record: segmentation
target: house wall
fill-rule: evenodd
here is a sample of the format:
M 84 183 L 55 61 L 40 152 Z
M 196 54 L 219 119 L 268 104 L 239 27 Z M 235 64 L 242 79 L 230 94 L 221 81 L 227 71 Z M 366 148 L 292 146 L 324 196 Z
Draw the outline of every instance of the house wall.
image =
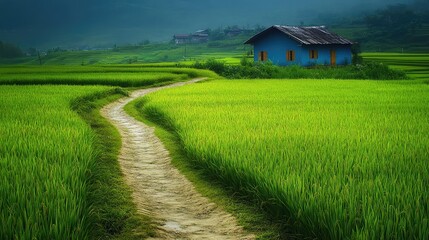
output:
M 316 65 L 330 65 L 331 61 L 331 51 L 333 48 L 336 52 L 336 65 L 343 65 L 350 64 L 352 59 L 351 46 L 347 45 L 319 45 L 303 46 L 294 40 L 293 40 L 286 35 L 278 31 L 273 31 L 254 43 L 254 60 L 255 62 L 259 61 L 259 52 L 266 51 L 268 55 L 268 58 L 273 64 L 282 66 L 295 65 L 307 66 Z M 287 61 L 286 52 L 291 50 L 295 51 L 295 61 Z M 310 59 L 310 50 L 318 50 L 318 59 Z
M 301 59 L 301 66 L 324 65 L 330 65 L 331 61 L 331 50 L 335 50 L 336 54 L 336 65 L 346 65 L 351 64 L 352 59 L 351 46 L 347 45 L 313 45 L 309 46 L 303 46 L 302 54 Z M 318 59 L 310 59 L 310 50 L 316 50 L 318 53 Z
M 351 45 L 339 45 L 341 46 L 337 46 L 337 65 L 347 65 L 352 64 L 352 56 Z
M 258 60 L 258 53 L 262 51 L 266 51 L 268 55 L 268 59 L 275 65 L 285 66 L 295 64 L 300 64 L 301 60 L 301 48 L 299 44 L 286 36 L 286 35 L 277 31 L 274 31 L 269 34 L 265 35 L 264 38 L 259 40 L 254 43 L 254 59 L 256 63 Z M 289 50 L 294 50 L 296 57 L 295 61 L 291 62 L 286 62 L 286 52 Z

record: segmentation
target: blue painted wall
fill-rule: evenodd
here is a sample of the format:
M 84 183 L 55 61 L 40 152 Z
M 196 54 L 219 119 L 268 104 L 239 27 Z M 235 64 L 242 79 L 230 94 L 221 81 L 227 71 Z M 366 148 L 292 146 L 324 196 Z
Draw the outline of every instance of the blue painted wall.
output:
M 336 54 L 336 65 L 344 65 L 351 64 L 352 56 L 350 45 L 302 45 L 294 40 L 293 40 L 283 33 L 276 31 L 272 31 L 254 43 L 254 60 L 255 62 L 259 61 L 258 56 L 260 51 L 266 51 L 268 55 L 268 58 L 273 64 L 282 66 L 295 65 L 307 66 L 318 65 L 330 65 L 331 61 L 331 50 L 335 50 Z M 290 50 L 295 51 L 295 61 L 287 61 L 286 56 L 286 52 Z M 318 50 L 318 59 L 310 59 L 309 50 Z

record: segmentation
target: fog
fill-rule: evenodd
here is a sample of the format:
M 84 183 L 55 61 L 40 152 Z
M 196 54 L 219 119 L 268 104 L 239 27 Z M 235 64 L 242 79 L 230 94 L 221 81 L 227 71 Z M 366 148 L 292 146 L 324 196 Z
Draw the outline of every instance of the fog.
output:
M 414 2 L 411 0 L 326 0 L 322 1 L 312 0 L 269 0 L 265 1 L 253 0 L 109 0 L 0 0 L 0 40 L 14 42 L 23 47 L 37 47 L 41 48 L 58 47 L 68 48 L 86 46 L 107 46 L 115 44 L 136 43 L 144 40 L 157 41 L 169 41 L 174 33 L 188 33 L 199 29 L 223 27 L 233 25 L 251 28 L 256 25 L 267 26 L 278 24 L 294 25 L 299 24 L 314 24 L 318 16 L 330 14 L 341 15 L 356 14 L 360 12 L 381 7 L 389 4 Z

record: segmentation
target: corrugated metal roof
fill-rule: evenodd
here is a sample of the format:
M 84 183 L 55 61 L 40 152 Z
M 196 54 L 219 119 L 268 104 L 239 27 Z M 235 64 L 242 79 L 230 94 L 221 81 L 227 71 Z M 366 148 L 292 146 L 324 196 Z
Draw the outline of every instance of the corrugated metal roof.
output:
M 330 44 L 349 45 L 354 43 L 351 41 L 334 33 L 330 32 L 323 26 L 300 27 L 290 26 L 285 26 L 275 25 L 259 33 L 248 40 L 244 44 L 251 44 L 262 37 L 270 31 L 277 30 L 285 34 L 296 41 L 302 44 L 307 45 L 326 45 Z

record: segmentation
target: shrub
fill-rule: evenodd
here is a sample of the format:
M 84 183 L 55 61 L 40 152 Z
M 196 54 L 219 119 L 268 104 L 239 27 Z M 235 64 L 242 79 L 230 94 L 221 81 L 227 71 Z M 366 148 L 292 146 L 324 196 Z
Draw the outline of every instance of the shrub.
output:
M 356 65 L 352 68 L 357 74 L 360 78 L 365 79 L 389 80 L 401 79 L 405 79 L 407 78 L 406 74 L 402 71 L 390 69 L 388 66 L 381 63 L 373 62 L 369 62 L 362 65 Z
M 315 65 L 307 68 L 296 65 L 285 67 L 277 66 L 270 62 L 257 62 L 255 63 L 245 58 L 243 58 L 240 65 L 228 65 L 223 62 L 212 59 L 210 59 L 205 62 L 196 62 L 193 66 L 194 68 L 211 70 L 224 77 L 231 79 L 262 79 L 266 78 L 283 79 L 295 79 L 299 78 L 316 79 L 363 79 L 386 80 L 390 80 L 407 79 L 406 74 L 402 71 L 390 69 L 388 66 L 380 63 L 370 62 L 362 64 L 343 66 L 327 66 Z
M 245 66 L 251 66 L 253 65 L 253 61 L 249 60 L 247 57 L 243 57 L 240 61 L 241 66 L 247 67 Z
M 352 64 L 354 65 L 358 64 L 362 64 L 363 63 L 363 59 L 361 55 L 360 56 L 361 50 L 360 44 L 356 43 L 352 45 Z
M 208 59 L 203 66 L 207 69 L 215 72 L 219 74 L 224 73 L 226 69 L 226 65 L 225 62 L 218 61 L 214 59 Z

